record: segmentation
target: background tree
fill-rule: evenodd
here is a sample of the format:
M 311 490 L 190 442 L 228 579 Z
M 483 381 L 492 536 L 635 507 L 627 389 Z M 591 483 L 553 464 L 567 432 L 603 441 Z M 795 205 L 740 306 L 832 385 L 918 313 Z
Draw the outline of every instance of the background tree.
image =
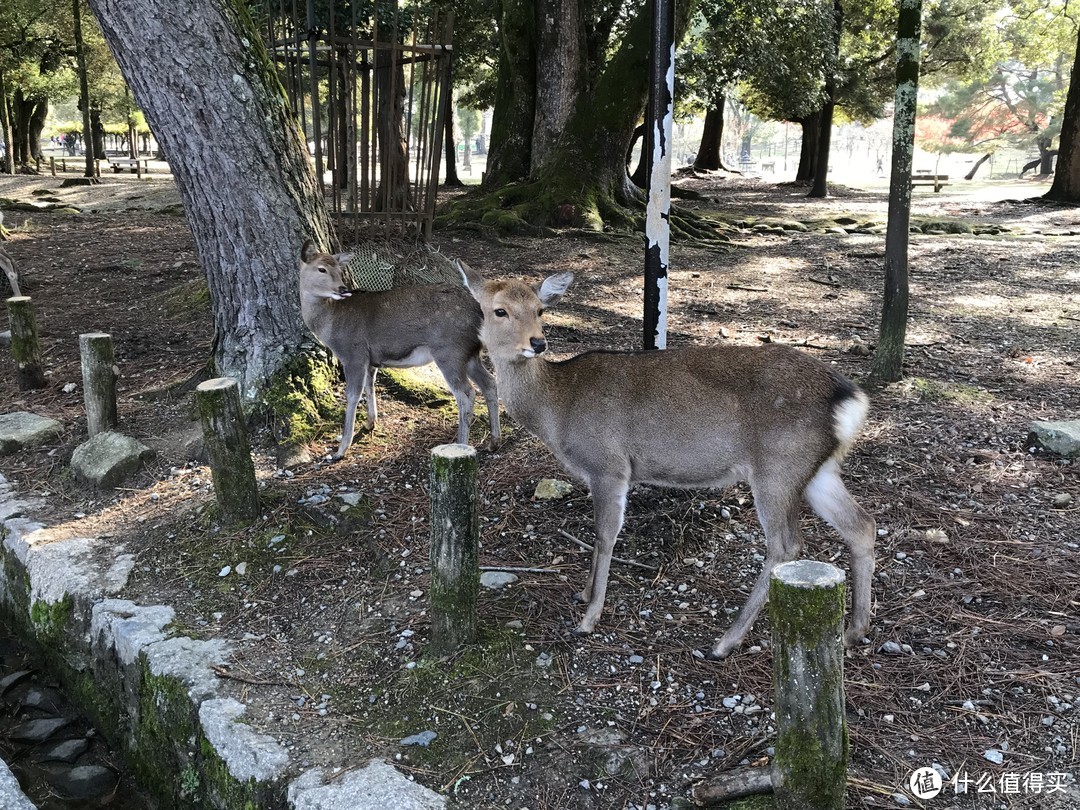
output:
M 326 247 L 332 243 L 328 216 L 306 156 L 306 149 L 271 61 L 244 4 L 234 0 L 88 0 L 134 96 L 165 149 L 186 210 L 200 261 L 208 281 L 215 325 L 214 361 L 216 374 L 236 378 L 247 401 L 259 400 L 273 374 L 288 369 L 306 335 L 299 316 L 295 271 L 299 246 L 307 235 Z
M 1045 197 L 1051 200 L 1074 203 L 1080 202 L 1080 34 L 1078 34 L 1069 87 L 1061 125 L 1059 153 L 1056 171 L 1052 185 Z
M 449 216 L 459 220 L 475 220 L 509 229 L 551 225 L 569 225 L 599 229 L 606 224 L 633 224 L 641 213 L 626 210 L 626 206 L 641 206 L 641 194 L 629 180 L 625 162 L 635 127 L 642 116 L 647 91 L 651 4 L 601 3 L 590 0 L 503 0 L 499 19 L 500 57 L 487 168 L 483 188 L 489 194 L 453 205 Z M 683 31 L 695 5 L 691 2 L 677 5 L 677 31 Z
M 920 45 L 922 0 L 901 0 L 898 15 L 896 81 L 893 130 L 893 145 L 885 260 L 885 288 L 880 332 L 871 374 L 875 379 L 886 382 L 898 381 L 902 376 L 908 305 L 908 239 L 910 219 L 911 180 L 920 62 Z

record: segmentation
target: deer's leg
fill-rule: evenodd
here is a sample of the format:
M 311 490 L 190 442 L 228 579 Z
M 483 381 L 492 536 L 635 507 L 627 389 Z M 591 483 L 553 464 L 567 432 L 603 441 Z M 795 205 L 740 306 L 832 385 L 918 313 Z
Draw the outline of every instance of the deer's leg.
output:
M 479 388 L 485 400 L 488 409 L 491 435 L 487 443 L 487 449 L 494 450 L 498 445 L 501 438 L 499 408 L 499 404 L 496 381 L 484 366 L 478 354 L 472 356 L 467 363 L 466 370 L 469 377 Z
M 3 248 L 0 248 L 0 264 L 8 280 L 11 287 L 13 296 L 17 297 L 21 296 L 21 293 L 18 281 L 18 275 L 13 261 Z
M 626 478 L 609 478 L 591 480 L 590 487 L 593 500 L 596 540 L 593 552 L 591 569 L 584 588 L 577 598 L 588 603 L 585 614 L 574 632 L 581 634 L 591 633 L 603 610 L 612 555 L 616 539 L 622 527 L 629 484 Z
M 469 444 L 469 431 L 475 399 L 475 392 L 468 378 L 466 364 L 455 362 L 440 362 L 437 358 L 436 363 L 443 375 L 455 399 L 458 410 L 458 423 L 457 442 L 461 444 Z
M 363 380 L 363 393 L 366 404 L 367 416 L 367 420 L 365 426 L 365 431 L 369 432 L 373 431 L 378 417 L 378 412 L 374 386 L 378 368 L 374 366 L 369 365 L 364 369 Z
M 766 557 L 762 570 L 748 598 L 731 627 L 713 648 L 709 656 L 714 659 L 724 658 L 742 643 L 767 600 L 770 576 L 776 565 L 796 559 L 802 551 L 802 539 L 798 524 L 799 516 L 799 491 L 778 482 L 768 482 L 756 487 L 753 481 L 751 485 L 755 498 L 755 507 L 766 536 Z
M 852 612 L 844 638 L 846 645 L 857 644 L 869 631 L 871 598 L 871 582 L 875 564 L 874 553 L 876 526 L 874 519 L 852 498 L 839 475 L 839 464 L 831 459 L 822 466 L 806 488 L 805 495 L 812 509 L 839 532 L 848 547 L 851 557 L 852 587 Z
M 357 365 L 345 368 L 346 388 L 346 402 L 344 422 L 341 441 L 338 449 L 330 458 L 335 461 L 343 457 L 353 441 L 356 411 L 362 394 L 367 388 L 369 377 L 373 379 L 374 370 L 365 365 Z M 374 399 L 373 394 L 369 394 L 368 405 L 369 421 L 372 416 L 372 403 Z

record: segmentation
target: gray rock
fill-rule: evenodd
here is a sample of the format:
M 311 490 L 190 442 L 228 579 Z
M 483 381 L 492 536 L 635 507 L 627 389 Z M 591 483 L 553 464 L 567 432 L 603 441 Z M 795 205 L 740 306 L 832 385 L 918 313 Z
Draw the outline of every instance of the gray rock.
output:
M 342 774 L 326 775 L 321 768 L 306 772 L 289 785 L 287 799 L 292 810 L 360 810 L 364 808 L 392 808 L 396 810 L 444 810 L 447 800 L 431 790 L 410 780 L 387 763 L 375 759 L 365 767 Z
M 1054 422 L 1038 421 L 1031 423 L 1027 443 L 1028 447 L 1038 447 L 1042 449 L 1065 457 L 1074 458 L 1080 457 L 1080 420 Z
M 499 571 L 483 571 L 480 577 L 480 585 L 491 590 L 498 590 L 512 584 L 518 580 L 518 577 L 512 573 Z
M 32 670 L 20 670 L 9 674 L 0 679 L 0 696 L 4 696 L 9 690 L 28 679 L 34 674 Z
M 234 777 L 243 783 L 251 779 L 259 781 L 270 781 L 279 777 L 289 762 L 288 752 L 272 737 L 257 732 L 245 723 L 237 721 L 245 711 L 245 706 L 232 698 L 205 700 L 199 708 L 199 719 L 206 737 Z
M 570 483 L 557 479 L 546 478 L 539 481 L 534 493 L 535 500 L 558 500 L 564 498 L 572 492 L 573 488 Z
M 433 731 L 427 730 L 407 737 L 400 740 L 400 745 L 407 746 L 417 745 L 421 747 L 426 747 L 438 737 L 437 733 Z
M 119 485 L 141 467 L 143 463 L 154 455 L 153 450 L 132 438 L 118 433 L 109 431 L 94 436 L 75 450 L 71 462 L 71 468 L 76 477 L 83 482 L 104 489 L 112 489 Z
M 13 728 L 9 733 L 9 738 L 17 742 L 36 743 L 43 742 L 70 724 L 71 720 L 59 717 L 41 718 L 24 722 Z
M 55 762 L 74 763 L 76 759 L 88 750 L 91 742 L 86 738 L 79 738 L 64 741 L 49 747 L 34 756 L 34 760 L 38 762 Z
M 0 455 L 8 455 L 30 447 L 35 447 L 58 439 L 63 434 L 63 425 L 57 421 L 26 412 L 0 414 Z
M 900 655 L 903 651 L 901 645 L 894 641 L 890 640 L 883 643 L 880 649 L 881 652 L 889 655 Z
M 118 780 L 118 774 L 109 768 L 98 765 L 86 765 L 71 767 L 57 765 L 43 768 L 46 779 L 54 790 L 63 798 L 70 800 L 88 801 L 106 796 L 115 790 Z
M 55 688 L 32 686 L 21 696 L 20 705 L 24 708 L 36 709 L 51 714 L 59 714 L 66 702 L 64 696 Z
M 23 793 L 17 780 L 4 762 L 0 760 L 0 806 L 6 810 L 36 810 L 35 806 Z

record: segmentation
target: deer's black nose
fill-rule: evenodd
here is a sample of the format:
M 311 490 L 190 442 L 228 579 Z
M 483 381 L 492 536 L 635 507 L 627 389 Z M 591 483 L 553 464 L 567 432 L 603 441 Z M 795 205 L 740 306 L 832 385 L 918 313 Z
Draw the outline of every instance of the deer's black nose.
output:
M 339 287 L 338 293 L 344 296 L 348 296 L 351 294 L 351 290 L 343 285 Z
M 534 338 L 530 338 L 530 345 L 535 354 L 542 354 L 546 349 L 546 340 L 543 338 Z

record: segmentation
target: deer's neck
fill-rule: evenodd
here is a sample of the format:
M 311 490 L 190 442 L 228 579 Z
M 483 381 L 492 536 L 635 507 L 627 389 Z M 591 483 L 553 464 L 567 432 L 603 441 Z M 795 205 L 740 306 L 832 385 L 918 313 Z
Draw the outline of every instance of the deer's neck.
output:
M 542 440 L 548 440 L 555 428 L 556 410 L 553 395 L 557 390 L 557 370 L 554 365 L 540 358 L 515 358 L 508 361 L 495 360 L 496 376 L 500 397 L 509 413 L 525 428 Z

